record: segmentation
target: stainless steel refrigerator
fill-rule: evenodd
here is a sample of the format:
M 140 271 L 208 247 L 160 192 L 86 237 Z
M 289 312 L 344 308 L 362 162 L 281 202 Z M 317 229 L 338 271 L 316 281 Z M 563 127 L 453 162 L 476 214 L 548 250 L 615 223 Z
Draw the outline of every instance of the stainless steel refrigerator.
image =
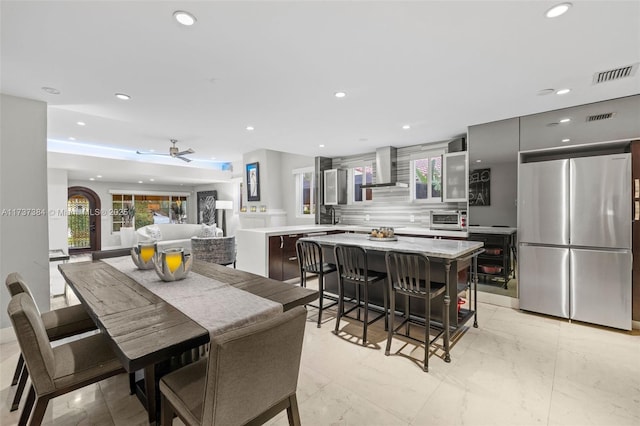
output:
M 520 309 L 617 328 L 630 330 L 632 318 L 631 183 L 631 154 L 617 154 L 522 163 L 519 167 L 519 204 L 518 213 L 519 251 L 518 256 Z

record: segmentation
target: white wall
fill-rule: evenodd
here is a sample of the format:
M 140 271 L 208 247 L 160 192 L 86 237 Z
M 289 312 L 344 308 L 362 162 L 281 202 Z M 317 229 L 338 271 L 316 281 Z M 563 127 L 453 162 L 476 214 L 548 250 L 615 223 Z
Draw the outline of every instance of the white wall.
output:
M 283 200 L 282 208 L 287 212 L 287 225 L 306 225 L 315 223 L 315 215 L 307 215 L 308 217 L 296 218 L 296 188 L 295 177 L 291 170 L 309 167 L 315 168 L 314 158 L 295 154 L 282 153 L 281 158 L 281 181 L 280 179 L 281 192 L 283 195 Z M 320 184 L 316 182 L 316 185 Z
M 314 158 L 269 150 L 259 150 L 243 154 L 243 200 L 248 209 L 254 204 L 259 210 L 262 205 L 266 206 L 269 212 L 282 211 L 286 213 L 286 224 L 289 225 L 314 223 L 314 218 L 295 218 L 295 181 L 291 171 L 297 168 L 314 167 Z M 247 186 L 245 165 L 254 162 L 259 162 L 260 194 L 260 201 L 247 203 Z
M 192 204 L 196 202 L 192 186 L 168 185 L 137 184 L 113 182 L 68 180 L 68 186 L 79 186 L 88 188 L 92 190 L 99 196 L 101 204 L 101 208 L 103 212 L 108 212 L 112 207 L 112 198 L 109 192 L 111 190 L 153 191 L 166 192 L 166 193 L 175 192 L 190 193 L 189 203 Z M 101 216 L 101 245 L 103 250 L 121 247 L 119 232 L 111 232 L 111 217 L 108 213 Z M 188 222 L 195 223 L 195 217 L 190 211 Z M 66 222 L 65 225 L 64 223 L 66 233 Z
M 47 105 L 43 102 L 0 94 L 0 211 L 4 212 L 0 220 L 0 277 L 3 281 L 8 273 L 15 271 L 20 272 L 29 284 L 36 302 L 41 311 L 48 311 L 50 306 L 49 289 L 48 234 L 47 203 Z M 3 285 L 0 294 L 0 329 L 10 328 L 11 324 L 6 311 L 9 300 L 9 293 Z M 36 215 L 11 215 L 11 209 L 32 209 Z
M 67 210 L 68 188 L 68 175 L 66 170 L 58 169 L 47 169 L 48 183 L 48 206 L 49 212 L 48 216 L 49 236 L 49 249 L 62 249 L 68 253 L 67 222 L 67 217 L 65 213 Z

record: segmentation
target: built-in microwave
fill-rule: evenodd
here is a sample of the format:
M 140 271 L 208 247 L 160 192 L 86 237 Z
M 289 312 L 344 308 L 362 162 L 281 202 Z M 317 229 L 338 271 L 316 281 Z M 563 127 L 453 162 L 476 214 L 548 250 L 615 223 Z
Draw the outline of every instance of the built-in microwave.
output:
M 466 211 L 448 210 L 432 210 L 430 216 L 430 229 L 447 230 L 459 230 L 466 229 Z

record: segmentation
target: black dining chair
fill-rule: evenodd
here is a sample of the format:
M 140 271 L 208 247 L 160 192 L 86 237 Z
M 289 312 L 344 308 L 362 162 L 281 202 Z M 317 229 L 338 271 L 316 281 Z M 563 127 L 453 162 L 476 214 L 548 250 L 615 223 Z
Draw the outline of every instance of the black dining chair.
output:
M 428 366 L 430 347 L 444 332 L 449 326 L 449 311 L 448 300 L 444 296 L 447 287 L 441 283 L 430 282 L 430 260 L 425 254 L 396 251 L 388 251 L 385 255 L 388 279 L 388 286 L 390 298 L 390 316 L 385 354 L 390 355 L 391 344 L 393 335 L 404 325 L 406 328 L 404 336 L 415 341 L 410 335 L 410 302 L 411 298 L 423 299 L 425 306 L 425 330 L 424 341 L 425 349 L 423 370 L 428 373 Z M 443 324 L 443 331 L 431 340 L 430 335 L 431 301 L 438 296 L 443 296 L 442 312 L 444 317 Z M 405 298 L 405 311 L 403 320 L 396 328 L 394 324 L 396 302 L 396 298 L 402 294 Z
M 307 305 L 318 309 L 317 327 L 320 328 L 322 320 L 322 311 L 337 304 L 335 300 L 330 298 L 325 295 L 325 275 L 337 271 L 336 264 L 324 262 L 322 248 L 318 243 L 311 241 L 302 241 L 298 240 L 296 243 L 296 249 L 300 274 L 300 283 L 302 287 L 306 287 L 307 283 L 307 274 L 317 275 L 318 279 L 318 288 L 319 294 L 317 306 L 311 304 Z M 326 298 L 332 299 L 332 303 L 325 305 L 323 300 Z
M 339 284 L 339 306 L 334 333 L 339 334 L 340 319 L 354 310 L 358 310 L 356 320 L 360 321 L 360 311 L 363 310 L 363 330 L 362 345 L 366 347 L 367 341 L 367 329 L 369 325 L 383 317 L 385 318 L 385 330 L 387 327 L 387 292 L 383 282 L 384 309 L 384 313 L 381 314 L 369 321 L 368 317 L 369 311 L 369 288 L 376 283 L 385 281 L 386 273 L 382 272 L 377 272 L 369 270 L 366 250 L 360 246 L 339 244 L 334 247 L 334 254 L 338 270 Z M 355 284 L 356 304 L 347 311 L 344 310 L 345 288 L 345 284 Z

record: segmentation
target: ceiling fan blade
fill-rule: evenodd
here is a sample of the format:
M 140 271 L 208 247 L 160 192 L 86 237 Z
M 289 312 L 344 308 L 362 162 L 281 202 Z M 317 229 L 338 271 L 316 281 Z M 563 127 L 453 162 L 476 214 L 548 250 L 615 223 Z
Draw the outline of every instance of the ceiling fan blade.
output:
M 178 152 L 176 155 L 181 155 L 192 154 L 196 152 L 192 149 L 190 148 L 186 150 Z
M 157 155 L 166 156 L 170 154 L 165 154 L 153 152 L 146 152 L 136 151 L 137 154 L 144 155 Z
M 193 160 L 180 156 L 176 156 L 176 158 L 180 158 L 179 159 L 184 161 L 186 162 L 190 162 Z

